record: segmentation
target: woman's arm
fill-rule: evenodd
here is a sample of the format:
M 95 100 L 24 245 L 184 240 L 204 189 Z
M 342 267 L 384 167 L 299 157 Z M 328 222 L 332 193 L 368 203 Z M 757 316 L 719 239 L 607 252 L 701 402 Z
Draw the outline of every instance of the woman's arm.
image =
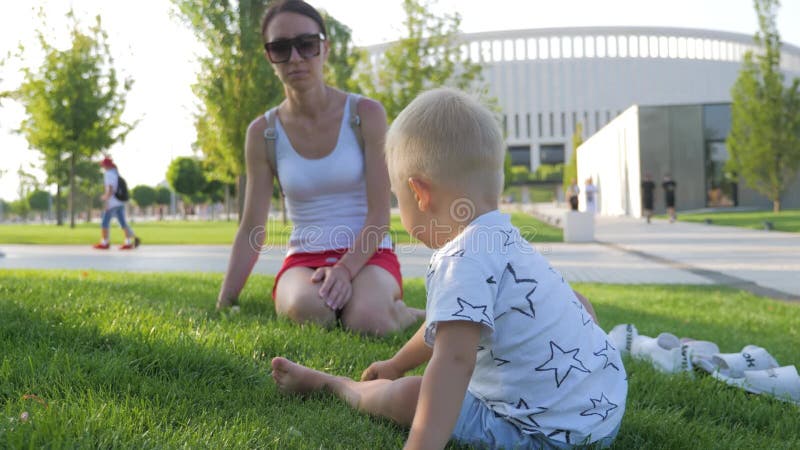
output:
M 364 142 L 365 178 L 368 210 L 363 228 L 355 240 L 353 248 L 342 257 L 334 267 L 342 269 L 324 268 L 314 274 L 313 281 L 319 281 L 325 276 L 319 295 L 334 309 L 341 308 L 348 299 L 342 293 L 350 291 L 342 289 L 335 289 L 334 286 L 353 279 L 375 252 L 389 228 L 390 210 L 390 188 L 388 171 L 384 156 L 384 147 L 387 124 L 386 114 L 382 105 L 375 100 L 364 98 L 358 102 L 358 114 L 361 119 L 361 129 Z M 341 294 L 335 298 L 329 298 L 333 292 Z
M 267 160 L 266 147 L 263 134 L 266 127 L 266 121 L 262 115 L 248 126 L 245 145 L 246 183 L 243 215 L 233 245 L 226 274 L 218 296 L 217 308 L 234 305 L 257 260 L 266 235 L 265 225 L 273 190 L 273 173 Z

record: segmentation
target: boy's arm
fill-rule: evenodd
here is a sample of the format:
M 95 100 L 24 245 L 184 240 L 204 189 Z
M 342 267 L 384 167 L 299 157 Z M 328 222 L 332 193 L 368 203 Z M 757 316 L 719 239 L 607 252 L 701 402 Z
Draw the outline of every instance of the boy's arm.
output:
M 447 444 L 457 421 L 468 384 L 475 366 L 476 350 L 480 337 L 481 325 L 471 321 L 438 322 L 433 354 L 423 376 L 418 402 L 408 440 L 405 449 L 441 449 Z
M 573 290 L 574 293 L 578 299 L 590 315 L 595 323 L 599 325 L 594 309 L 589 300 L 577 291 Z
M 432 350 L 424 341 L 426 322 L 423 322 L 418 330 L 406 344 L 389 360 L 374 362 L 362 373 L 361 380 L 366 381 L 377 379 L 395 379 L 401 377 L 408 371 L 420 366 L 431 358 Z

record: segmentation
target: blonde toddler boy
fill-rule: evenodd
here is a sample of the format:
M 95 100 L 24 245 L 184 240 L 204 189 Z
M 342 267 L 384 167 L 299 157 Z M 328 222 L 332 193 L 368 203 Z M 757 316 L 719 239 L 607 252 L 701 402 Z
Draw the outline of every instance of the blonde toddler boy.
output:
M 625 408 L 628 381 L 619 354 L 596 323 L 590 303 L 572 290 L 566 281 L 525 241 L 506 215 L 496 210 L 503 183 L 504 142 L 496 121 L 489 111 L 468 95 L 452 89 L 436 89 L 420 95 L 398 116 L 387 134 L 386 154 L 393 192 L 398 198 L 403 226 L 415 237 L 435 251 L 426 278 L 427 296 L 426 321 L 412 338 L 390 359 L 370 364 L 359 381 L 315 371 L 280 357 L 272 360 L 273 376 L 279 388 L 292 394 L 323 390 L 334 393 L 356 409 L 391 419 L 410 428 L 406 449 L 443 448 L 451 438 L 468 445 L 495 448 L 566 448 L 593 443 L 607 447 L 617 434 Z M 402 375 L 427 362 L 423 377 Z

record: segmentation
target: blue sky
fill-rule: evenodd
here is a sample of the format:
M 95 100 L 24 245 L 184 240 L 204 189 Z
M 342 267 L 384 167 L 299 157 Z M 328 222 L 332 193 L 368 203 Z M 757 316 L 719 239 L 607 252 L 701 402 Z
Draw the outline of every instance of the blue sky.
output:
M 129 95 L 126 116 L 129 120 L 140 119 L 140 124 L 123 144 L 116 145 L 110 152 L 131 186 L 142 184 L 154 185 L 163 180 L 167 165 L 172 158 L 191 154 L 191 144 L 195 137 L 192 114 L 197 108 L 190 87 L 195 79 L 197 54 L 201 52 L 190 31 L 170 15 L 171 7 L 169 0 L 116 1 L 112 0 L 42 0 L 20 1 L 3 0 L 0 9 L 0 56 L 14 50 L 19 42 L 31 49 L 35 48 L 34 31 L 41 26 L 34 12 L 37 4 L 44 7 L 48 17 L 46 34 L 51 43 L 67 42 L 65 13 L 71 5 L 86 24 L 95 13 L 101 15 L 119 71 L 135 80 L 134 89 Z M 710 29 L 752 34 L 758 29 L 751 0 L 497 0 L 440 0 L 432 7 L 439 12 L 458 12 L 462 18 L 462 31 L 471 32 L 550 27 L 631 25 L 636 26 L 667 26 Z M 394 39 L 402 35 L 402 0 L 311 0 L 311 4 L 327 11 L 352 29 L 355 42 L 361 46 Z M 22 108 L 12 102 L 4 102 L 0 109 L 0 172 L 0 198 L 11 200 L 17 197 L 17 168 L 37 162 L 38 153 L 28 149 L 26 139 L 12 133 L 24 117 Z M 800 47 L 800 0 L 784 0 L 778 18 L 778 27 L 784 41 Z M 0 90 L 14 88 L 20 81 L 17 63 L 13 62 L 0 69 Z M 27 64 L 36 64 L 39 55 L 33 50 Z

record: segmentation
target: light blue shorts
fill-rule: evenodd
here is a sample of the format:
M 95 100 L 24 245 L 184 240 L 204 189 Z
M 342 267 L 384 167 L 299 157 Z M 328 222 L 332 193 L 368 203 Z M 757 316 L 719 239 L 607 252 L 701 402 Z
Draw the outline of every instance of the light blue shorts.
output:
M 112 217 L 116 216 L 116 217 L 122 229 L 128 230 L 129 228 L 126 222 L 125 217 L 125 207 L 122 205 L 113 207 L 104 211 L 101 222 L 101 228 L 106 229 L 110 228 L 110 224 Z
M 495 415 L 488 406 L 467 391 L 462 406 L 459 416 L 452 435 L 452 439 L 475 448 L 508 449 L 572 449 L 576 446 L 551 439 L 542 434 L 536 434 L 530 435 L 522 433 L 508 421 Z M 619 430 L 619 425 L 615 430 L 608 436 L 588 446 L 590 448 L 605 448 L 611 445 Z

